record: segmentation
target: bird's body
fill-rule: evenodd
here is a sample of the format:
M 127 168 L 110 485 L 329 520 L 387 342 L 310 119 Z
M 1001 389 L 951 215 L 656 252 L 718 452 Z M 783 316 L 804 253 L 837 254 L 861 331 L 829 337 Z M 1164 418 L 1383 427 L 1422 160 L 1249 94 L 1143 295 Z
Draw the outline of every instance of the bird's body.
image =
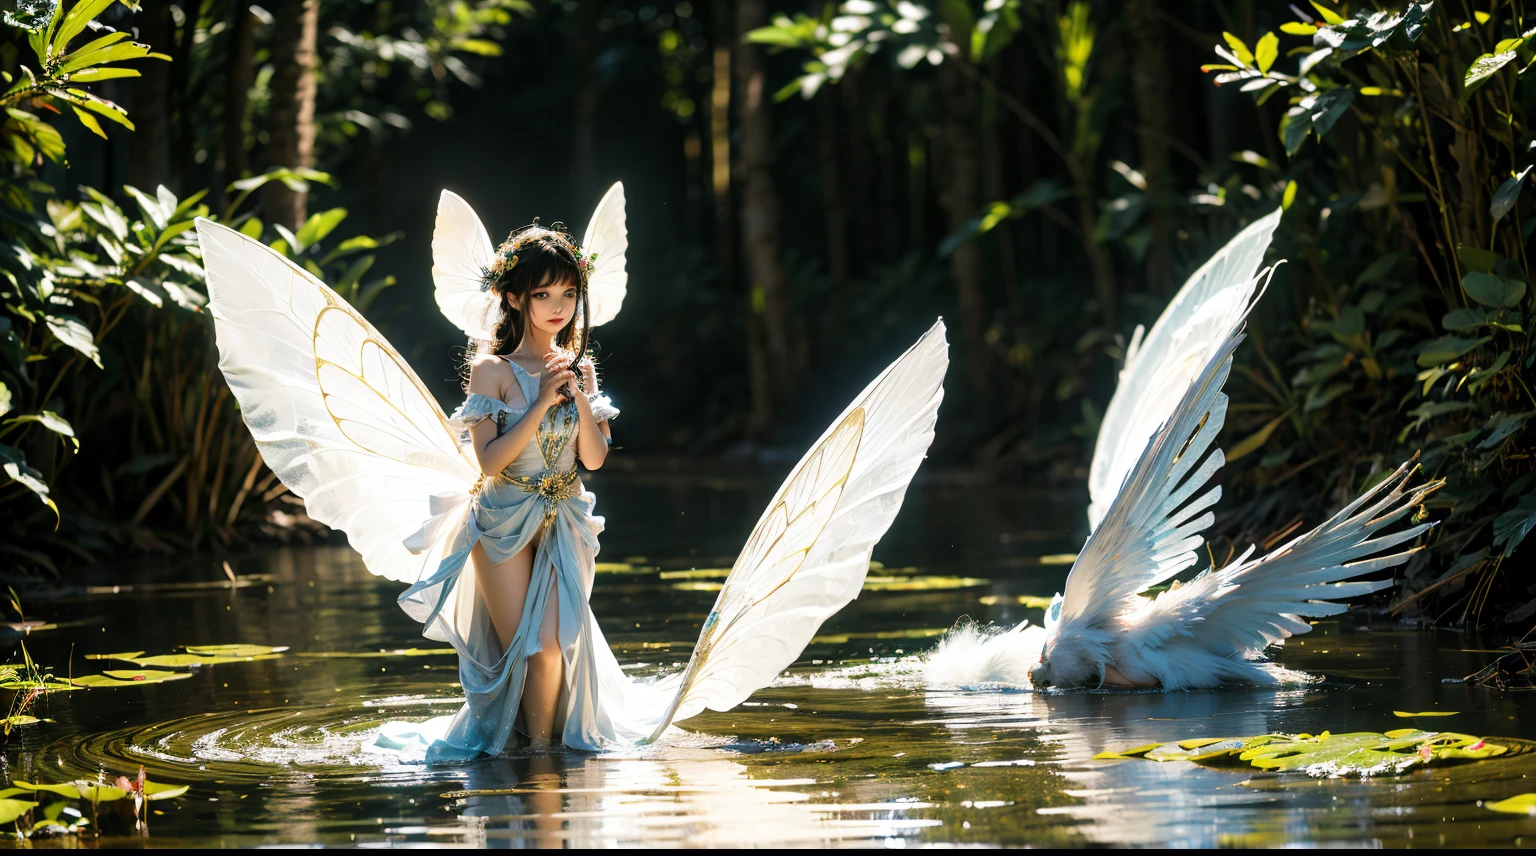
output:
M 1414 550 L 1389 552 L 1430 528 L 1426 523 L 1377 537 L 1410 512 L 1438 483 L 1406 487 L 1415 469 L 1406 464 L 1321 525 L 1259 558 L 1252 548 L 1221 569 L 1209 569 L 1152 597 L 1143 594 L 1197 565 L 1221 487 L 1205 487 L 1225 460 L 1214 442 L 1225 421 L 1227 398 L 1222 392 L 1245 321 L 1271 269 L 1253 276 L 1279 220 L 1279 210 L 1249 226 L 1191 277 L 1144 340 L 1138 328 L 1099 435 L 1090 477 L 1090 535 L 1067 577 L 1065 589 L 1049 606 L 1044 627 L 1020 626 L 1003 633 L 953 632 L 928 659 L 929 681 L 956 685 L 1018 683 L 1024 670 L 1032 687 L 1138 687 L 1174 690 L 1241 684 L 1274 684 L 1298 677 L 1264 660 L 1265 649 L 1311 629 L 1305 618 L 1338 614 L 1347 607 L 1334 601 L 1385 589 L 1393 581 L 1357 579 L 1404 562 Z

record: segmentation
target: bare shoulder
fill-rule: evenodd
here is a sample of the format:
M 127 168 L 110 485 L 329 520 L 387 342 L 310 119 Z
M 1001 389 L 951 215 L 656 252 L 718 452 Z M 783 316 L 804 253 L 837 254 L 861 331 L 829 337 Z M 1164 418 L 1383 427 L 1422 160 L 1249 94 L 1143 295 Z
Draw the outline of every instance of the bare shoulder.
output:
M 501 393 L 513 380 L 511 367 L 500 357 L 488 354 L 480 354 L 471 360 L 468 388 L 472 392 L 499 397 Z

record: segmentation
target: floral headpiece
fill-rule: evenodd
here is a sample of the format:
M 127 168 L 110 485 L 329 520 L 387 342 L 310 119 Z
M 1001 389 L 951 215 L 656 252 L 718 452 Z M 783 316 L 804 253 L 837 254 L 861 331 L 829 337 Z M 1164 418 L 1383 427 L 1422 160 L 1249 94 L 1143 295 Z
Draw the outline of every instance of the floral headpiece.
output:
M 523 250 L 541 243 L 553 241 L 565 246 L 575 259 L 583 287 L 587 284 L 597 258 L 597 253 L 584 253 L 563 222 L 557 221 L 544 230 L 536 217 L 530 226 L 511 234 L 496 250 L 489 268 L 482 271 L 482 290 L 487 290 L 498 280 L 516 266 Z

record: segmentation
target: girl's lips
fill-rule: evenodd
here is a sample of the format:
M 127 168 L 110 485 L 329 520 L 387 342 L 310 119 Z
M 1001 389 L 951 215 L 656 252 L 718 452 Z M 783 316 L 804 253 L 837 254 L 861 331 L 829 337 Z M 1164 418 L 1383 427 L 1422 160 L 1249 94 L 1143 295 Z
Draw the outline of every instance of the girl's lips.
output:
M 558 317 L 550 319 L 550 323 L 557 324 L 562 323 L 565 319 L 562 317 Z

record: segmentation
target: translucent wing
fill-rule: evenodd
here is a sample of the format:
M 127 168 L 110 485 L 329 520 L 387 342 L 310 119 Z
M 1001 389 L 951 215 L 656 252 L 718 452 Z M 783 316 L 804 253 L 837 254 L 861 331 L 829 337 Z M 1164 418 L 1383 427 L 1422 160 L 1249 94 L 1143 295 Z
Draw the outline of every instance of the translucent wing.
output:
M 626 202 L 622 183 L 615 183 L 606 193 L 596 208 L 583 238 L 582 247 L 585 252 L 596 254 L 595 267 L 589 279 L 590 323 L 593 328 L 612 321 L 619 312 L 627 290 L 626 253 L 627 249 Z
M 435 297 L 443 315 L 473 339 L 492 340 L 499 315 L 499 309 L 492 295 L 481 288 L 483 273 L 488 270 L 495 250 L 487 231 L 469 204 L 451 191 L 443 190 L 440 197 L 432 244 Z
M 434 515 L 429 503 L 435 495 L 454 495 L 466 503 L 478 469 L 463 453 L 441 410 L 417 376 L 388 342 L 335 292 L 278 253 L 234 230 L 201 218 L 197 221 L 222 370 L 263 458 L 287 487 L 303 499 L 310 517 L 344 532 L 375 575 L 414 583 L 436 558 L 430 549 L 414 553 L 403 543 Z
M 671 708 L 651 737 L 657 738 L 672 720 L 689 718 L 706 708 L 728 710 L 771 681 L 798 657 L 822 623 L 861 591 L 873 547 L 897 514 L 907 487 L 932 439 L 948 357 L 943 325 L 939 322 L 853 401 L 794 469 L 756 525 L 709 615 Z
M 1280 208 L 1244 229 L 1191 276 L 1175 296 L 1144 339 L 1134 335 L 1116 389 L 1102 421 L 1089 474 L 1090 501 L 1089 514 L 1090 528 L 1096 528 L 1152 434 L 1167 420 L 1189 386 L 1207 365 L 1210 353 L 1221 346 L 1226 333 L 1248 308 L 1258 280 L 1254 276 L 1280 220 Z M 1189 323 L 1203 311 L 1206 323 L 1192 328 Z M 1219 305 L 1226 317 L 1212 318 L 1212 307 Z

